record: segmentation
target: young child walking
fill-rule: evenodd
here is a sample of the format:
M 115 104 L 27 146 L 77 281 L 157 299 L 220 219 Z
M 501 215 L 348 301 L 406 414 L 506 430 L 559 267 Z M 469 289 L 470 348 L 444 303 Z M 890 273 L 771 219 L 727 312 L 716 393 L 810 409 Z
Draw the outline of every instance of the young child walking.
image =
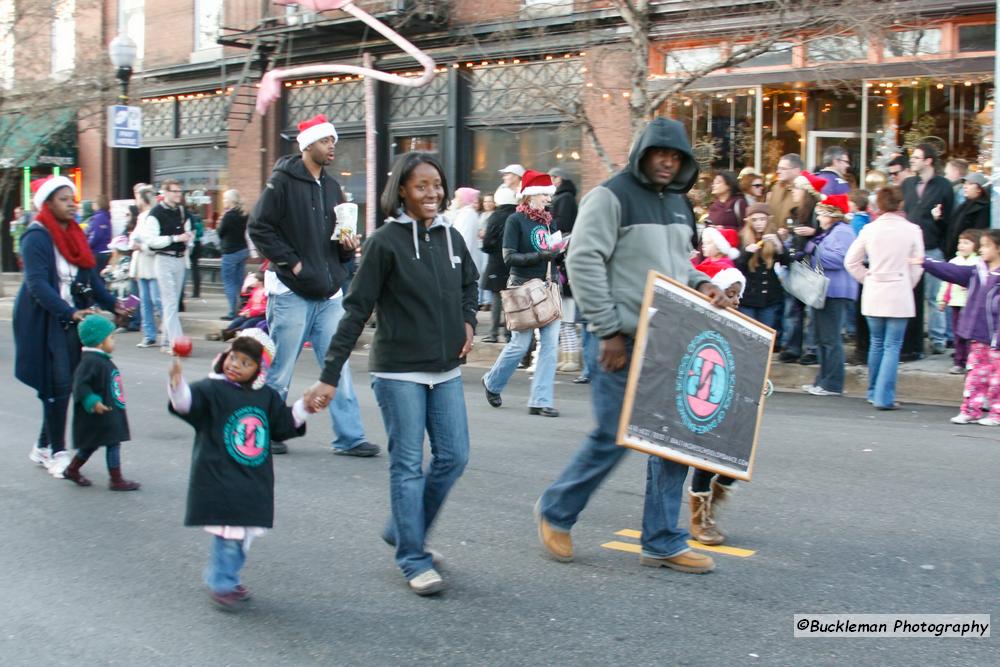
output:
M 275 347 L 270 338 L 258 328 L 239 332 L 226 351 L 217 357 L 208 378 L 188 385 L 183 377 L 180 359 L 175 357 L 169 376 L 169 411 L 193 426 L 195 431 L 185 522 L 185 526 L 201 526 L 213 536 L 210 560 L 204 574 L 211 601 L 222 610 L 235 611 L 250 597 L 248 589 L 241 584 L 240 573 L 252 540 L 273 526 L 274 490 L 271 443 L 303 435 L 308 412 L 301 398 L 289 409 L 278 393 L 265 384 L 266 373 L 273 358 Z
M 953 374 L 961 374 L 965 372 L 969 348 L 969 341 L 961 337 L 957 332 L 957 326 L 961 312 L 966 303 L 967 297 L 967 289 L 951 283 L 942 283 L 938 295 L 938 307 L 949 314 L 954 332 L 953 353 L 954 366 L 948 371 Z M 983 230 L 969 229 L 961 232 L 958 239 L 956 256 L 949 263 L 965 266 L 974 266 L 979 260 L 979 241 Z
M 984 232 L 980 239 L 979 258 L 973 266 L 964 266 L 927 258 L 922 263 L 925 271 L 941 279 L 968 289 L 967 301 L 959 317 L 956 334 L 969 341 L 965 387 L 960 412 L 950 422 L 957 424 L 975 423 L 986 426 L 1000 426 L 1000 351 L 998 347 L 998 326 L 1000 322 L 1000 230 L 992 229 Z
M 73 407 L 72 438 L 76 453 L 64 470 L 50 469 L 53 476 L 67 479 L 82 487 L 93 485 L 81 472 L 81 468 L 99 448 L 104 447 L 110 479 L 109 488 L 114 491 L 132 491 L 140 488 L 140 483 L 125 479 L 121 474 L 120 445 L 130 439 L 125 399 L 121 374 L 111 358 L 115 345 L 114 324 L 102 316 L 94 314 L 83 319 L 77 327 L 77 332 L 83 347 L 81 360 L 74 373 L 73 382 Z

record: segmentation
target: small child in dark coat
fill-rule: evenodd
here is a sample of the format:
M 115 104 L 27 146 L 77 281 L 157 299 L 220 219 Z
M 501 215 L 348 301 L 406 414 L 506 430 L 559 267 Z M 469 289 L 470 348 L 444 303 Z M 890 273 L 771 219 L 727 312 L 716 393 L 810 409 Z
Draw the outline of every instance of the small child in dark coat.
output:
M 120 372 L 111 358 L 115 343 L 114 334 L 115 324 L 95 313 L 86 317 L 77 327 L 80 340 L 83 346 L 81 360 L 74 373 L 73 386 L 73 413 L 72 432 L 73 444 L 77 452 L 60 476 L 82 486 L 92 486 L 90 481 L 79 470 L 100 447 L 105 447 L 107 465 L 110 477 L 109 488 L 114 491 L 130 491 L 139 489 L 141 484 L 122 478 L 120 463 L 120 444 L 130 439 L 124 392 Z

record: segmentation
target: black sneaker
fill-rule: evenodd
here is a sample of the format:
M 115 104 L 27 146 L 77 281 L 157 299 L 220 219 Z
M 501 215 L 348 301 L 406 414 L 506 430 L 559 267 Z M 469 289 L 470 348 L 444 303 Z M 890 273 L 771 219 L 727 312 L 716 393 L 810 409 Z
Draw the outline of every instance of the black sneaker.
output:
M 481 338 L 481 342 L 490 343 L 497 343 L 498 339 L 496 335 L 488 335 Z
M 484 376 L 481 381 L 484 388 L 487 400 L 490 406 L 497 408 L 502 407 L 502 398 L 500 394 L 490 391 L 486 385 Z
M 798 363 L 805 366 L 814 365 L 818 365 L 818 357 L 814 354 L 808 353 L 800 356 Z
M 271 453 L 274 455 L 280 455 L 285 454 L 289 451 L 287 445 L 283 442 L 275 441 L 271 441 Z
M 378 455 L 381 451 L 380 447 L 368 442 L 362 442 L 362 443 L 352 448 L 344 450 L 335 449 L 334 454 L 343 456 L 364 457 L 373 457 Z
M 792 363 L 799 361 L 800 355 L 792 353 L 793 352 L 784 351 L 779 354 L 779 362 Z

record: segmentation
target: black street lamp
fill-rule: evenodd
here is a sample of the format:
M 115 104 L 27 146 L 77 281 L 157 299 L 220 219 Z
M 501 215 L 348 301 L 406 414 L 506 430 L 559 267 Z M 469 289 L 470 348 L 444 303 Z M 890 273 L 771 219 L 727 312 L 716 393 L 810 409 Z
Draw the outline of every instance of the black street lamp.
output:
M 137 45 L 127 34 L 121 33 L 109 43 L 109 54 L 111 62 L 116 68 L 116 78 L 121 88 L 118 98 L 118 103 L 122 105 L 128 105 L 128 88 L 137 54 Z M 127 168 L 127 148 L 117 148 L 114 153 L 116 165 L 117 179 L 118 184 L 115 198 L 130 198 Z

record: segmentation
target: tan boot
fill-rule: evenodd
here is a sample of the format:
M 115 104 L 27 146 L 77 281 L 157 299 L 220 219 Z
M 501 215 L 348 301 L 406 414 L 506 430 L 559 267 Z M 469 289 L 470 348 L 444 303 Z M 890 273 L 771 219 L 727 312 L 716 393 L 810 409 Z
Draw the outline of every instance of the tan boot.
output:
M 561 369 L 564 372 L 576 373 L 580 371 L 582 367 L 581 364 L 581 353 L 578 351 L 566 353 L 566 359 L 565 363 Z
M 735 485 L 727 486 L 719 483 L 715 477 L 710 484 L 711 501 L 709 511 L 710 522 L 717 532 L 724 540 L 724 534 L 717 528 L 717 522 L 722 506 L 726 504 L 732 497 L 736 491 Z
M 659 558 L 640 554 L 640 565 L 650 567 L 667 567 L 682 572 L 696 574 L 702 574 L 710 572 L 715 568 L 714 560 L 709 556 L 689 549 L 674 556 L 667 558 Z
M 567 353 L 560 349 L 558 354 L 557 372 L 564 372 L 564 367 L 567 362 Z
M 562 562 L 570 562 L 573 558 L 573 550 L 572 539 L 569 532 L 555 530 L 540 513 L 540 499 L 535 503 L 534 513 L 540 542 L 549 555 L 556 560 Z
M 715 545 L 722 544 L 726 538 L 715 527 L 711 512 L 712 500 L 712 492 L 699 492 L 689 491 L 691 519 L 690 524 L 690 532 L 694 540 L 706 545 Z

